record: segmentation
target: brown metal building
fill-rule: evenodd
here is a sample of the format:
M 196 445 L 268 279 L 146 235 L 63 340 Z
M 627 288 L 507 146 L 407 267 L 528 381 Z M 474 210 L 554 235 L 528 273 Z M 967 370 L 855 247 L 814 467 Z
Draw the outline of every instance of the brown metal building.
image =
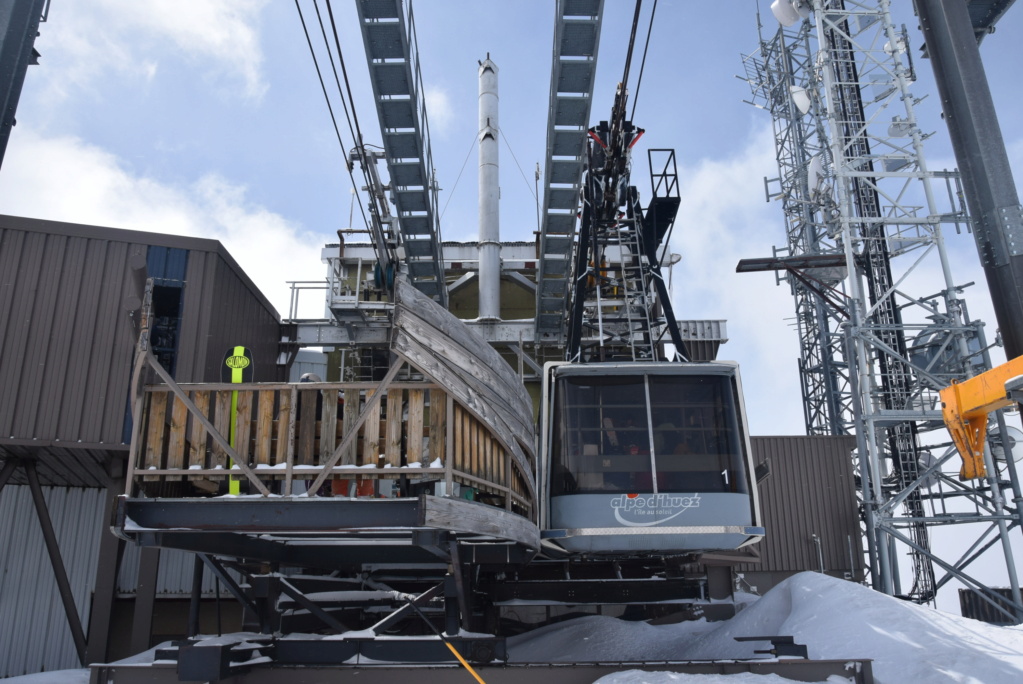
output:
M 735 571 L 743 574 L 746 582 L 762 593 L 796 572 L 819 571 L 841 578 L 862 581 L 864 577 L 864 561 L 855 482 L 850 454 L 855 446 L 855 438 L 842 436 L 770 436 L 751 438 L 755 463 L 767 462 L 770 474 L 760 484 L 760 501 L 766 536 L 756 547 L 760 562 L 737 565 Z
M 6 216 L 0 216 L 0 490 L 8 521 L 0 547 L 0 635 L 0 677 L 74 666 L 81 660 L 106 660 L 116 586 L 118 540 L 107 532 L 105 517 L 113 498 L 124 490 L 123 473 L 130 437 L 129 388 L 142 292 L 147 276 L 154 282 L 150 341 L 154 354 L 179 382 L 219 382 L 221 361 L 229 348 L 242 344 L 252 351 L 255 381 L 284 381 L 288 366 L 278 364 L 281 323 L 277 312 L 218 241 Z M 143 554 L 137 581 L 148 613 L 136 613 L 137 626 L 147 639 L 159 552 L 151 551 Z M 80 503 L 82 492 L 92 493 L 88 507 Z
M 129 438 L 127 401 L 138 314 L 128 310 L 127 300 L 138 301 L 138 278 L 131 278 L 131 266 L 144 264 L 146 275 L 154 279 L 154 351 L 179 382 L 219 381 L 221 361 L 228 348 L 241 344 L 250 347 L 255 361 L 255 381 L 283 381 L 286 368 L 277 364 L 280 316 L 218 241 L 6 216 L 0 218 L 0 458 L 36 458 L 42 484 L 62 486 L 105 486 L 105 461 L 126 451 Z

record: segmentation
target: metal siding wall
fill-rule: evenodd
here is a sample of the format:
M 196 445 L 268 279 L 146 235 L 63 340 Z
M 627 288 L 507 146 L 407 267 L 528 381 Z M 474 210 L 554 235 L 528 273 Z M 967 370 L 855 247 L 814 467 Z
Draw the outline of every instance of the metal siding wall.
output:
M 219 381 L 219 376 L 215 378 L 207 378 L 203 376 L 207 343 L 209 311 L 203 305 L 212 289 L 213 277 L 212 263 L 217 259 L 212 253 L 192 251 L 189 256 L 182 302 L 182 323 L 179 340 L 177 381 L 182 382 L 197 382 L 213 380 Z
M 213 292 L 207 292 L 210 313 L 209 342 L 206 355 L 206 371 L 208 380 L 219 380 L 221 359 L 229 348 L 241 344 L 251 349 L 255 366 L 253 378 L 255 382 L 284 381 L 283 373 L 276 364 L 280 334 L 280 325 L 274 313 L 266 309 L 261 302 L 228 264 L 222 258 L 216 258 L 216 274 Z
M 256 380 L 281 380 L 275 363 L 280 329 L 276 314 L 256 292 L 216 241 L 212 241 L 12 217 L 0 217 L 0 388 L 0 438 L 79 443 L 121 444 L 135 334 L 131 320 L 121 305 L 127 289 L 127 259 L 155 249 L 162 275 L 184 280 L 183 325 L 178 355 L 180 381 L 219 381 L 219 363 L 227 347 L 244 339 L 257 355 Z
M 176 549 L 161 549 L 157 584 L 157 596 L 185 598 L 190 597 L 194 558 L 194 554 Z M 140 548 L 135 544 L 127 543 L 118 575 L 117 590 L 119 594 L 134 594 L 137 589 Z M 202 593 L 207 596 L 215 595 L 215 578 L 207 568 L 203 574 Z M 230 592 L 221 583 L 220 590 L 222 596 L 230 596 Z M 241 576 L 233 571 L 229 571 L 230 575 L 240 581 Z
M 19 392 L 11 390 L 19 389 L 31 314 L 31 304 L 34 299 L 36 280 L 39 274 L 38 261 L 42 251 L 39 245 L 42 236 L 22 234 L 5 239 L 3 253 L 11 258 L 11 263 L 4 264 L 3 279 L 4 300 L 10 298 L 9 308 L 0 328 L 4 334 L 3 344 L 0 348 L 0 386 L 6 390 L 0 393 L 0 435 L 13 435 L 13 426 Z
M 854 481 L 849 453 L 854 446 L 853 439 L 845 437 L 752 437 L 752 445 L 756 463 L 770 458 L 771 475 L 760 486 L 761 509 L 767 534 L 759 546 L 762 562 L 737 567 L 740 572 L 791 572 L 819 569 L 820 564 L 812 537 L 815 532 L 820 537 L 825 571 L 861 571 L 863 561 Z M 853 544 L 852 559 L 849 553 L 850 536 Z
M 73 443 L 120 443 L 132 347 L 131 324 L 122 308 L 127 255 L 138 247 L 129 243 L 0 228 L 0 387 L 0 436 L 20 439 L 57 440 Z
M 0 677 L 79 667 L 75 651 L 28 487 L 7 485 L 0 494 L 0 517 L 5 523 L 0 528 L 0 564 L 0 635 Z M 102 489 L 43 487 L 44 494 L 80 617 L 87 628 L 98 554 L 100 533 L 108 533 L 103 523 L 106 491 Z

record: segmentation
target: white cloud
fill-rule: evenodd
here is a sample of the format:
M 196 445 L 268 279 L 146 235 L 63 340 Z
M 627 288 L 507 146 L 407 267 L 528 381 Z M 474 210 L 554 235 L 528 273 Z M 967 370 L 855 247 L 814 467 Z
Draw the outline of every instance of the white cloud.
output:
M 92 3 L 61 3 L 51 11 L 37 44 L 47 68 L 38 77 L 46 79 L 48 97 L 59 102 L 76 91 L 90 93 L 98 78 L 111 74 L 122 80 L 148 82 L 157 76 L 161 59 L 184 59 L 192 66 L 199 65 L 208 79 L 224 79 L 249 98 L 259 100 L 267 90 L 262 69 L 263 55 L 259 40 L 259 15 L 267 0 L 218 0 L 214 2 L 199 0 L 102 0 Z
M 431 133 L 438 135 L 443 135 L 448 131 L 453 120 L 454 114 L 449 95 L 446 91 L 438 87 L 426 86 L 424 90 L 425 107 L 429 121 Z
M 290 291 L 285 281 L 321 280 L 324 271 L 319 259 L 324 239 L 247 199 L 245 188 L 217 175 L 207 175 L 185 186 L 168 185 L 134 173 L 119 157 L 73 137 L 45 138 L 19 125 L 18 135 L 11 140 L 3 170 L 4 195 L 0 196 L 0 213 L 80 223 L 220 240 L 283 317 L 288 315 Z M 302 299 L 304 316 L 322 318 L 323 302 L 321 294 L 309 292 Z
M 804 427 L 797 368 L 798 340 L 787 319 L 793 318 L 793 301 L 787 286 L 775 286 L 774 274 L 737 274 L 734 267 L 741 258 L 772 255 L 772 246 L 785 243 L 783 217 L 778 205 L 765 203 L 762 178 L 776 173 L 770 126 L 766 124 L 757 128 L 743 148 L 730 158 L 702 159 L 690 167 L 680 167 L 681 207 L 671 242 L 672 250 L 683 256 L 673 275 L 675 314 L 679 319 L 727 319 L 729 342 L 720 349 L 719 358 L 739 361 L 741 367 L 751 434 L 802 434 Z

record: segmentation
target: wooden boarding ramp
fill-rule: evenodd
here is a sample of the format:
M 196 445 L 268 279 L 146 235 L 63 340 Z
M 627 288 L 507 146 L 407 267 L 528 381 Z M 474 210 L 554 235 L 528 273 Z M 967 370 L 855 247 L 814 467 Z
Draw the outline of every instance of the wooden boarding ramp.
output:
M 394 562 L 436 561 L 436 533 L 480 548 L 462 551 L 524 563 L 538 550 L 532 408 L 528 394 L 508 364 L 480 337 L 401 278 L 396 284 L 391 345 L 393 364 L 381 383 L 303 383 L 175 384 L 140 342 L 139 368 L 148 361 L 165 384 L 145 386 L 136 396 L 127 493 L 121 500 L 113 525 L 119 534 L 142 543 L 301 565 L 359 564 L 361 554 Z M 229 479 L 241 480 L 242 496 L 227 496 Z M 231 445 L 232 397 L 237 408 Z

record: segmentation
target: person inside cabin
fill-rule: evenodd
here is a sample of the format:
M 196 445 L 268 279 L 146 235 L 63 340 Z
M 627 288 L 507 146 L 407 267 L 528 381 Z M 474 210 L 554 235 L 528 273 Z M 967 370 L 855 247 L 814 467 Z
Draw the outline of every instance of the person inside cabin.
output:
M 634 457 L 649 453 L 649 441 L 646 420 L 635 411 L 621 411 L 611 415 L 605 415 L 602 421 L 604 440 L 604 454 L 601 458 L 601 469 L 603 473 L 603 489 L 624 490 L 632 487 L 632 475 L 637 466 Z
M 661 409 L 654 413 L 654 451 L 657 456 L 672 454 L 688 453 L 688 448 L 676 423 L 678 419 L 668 409 Z

